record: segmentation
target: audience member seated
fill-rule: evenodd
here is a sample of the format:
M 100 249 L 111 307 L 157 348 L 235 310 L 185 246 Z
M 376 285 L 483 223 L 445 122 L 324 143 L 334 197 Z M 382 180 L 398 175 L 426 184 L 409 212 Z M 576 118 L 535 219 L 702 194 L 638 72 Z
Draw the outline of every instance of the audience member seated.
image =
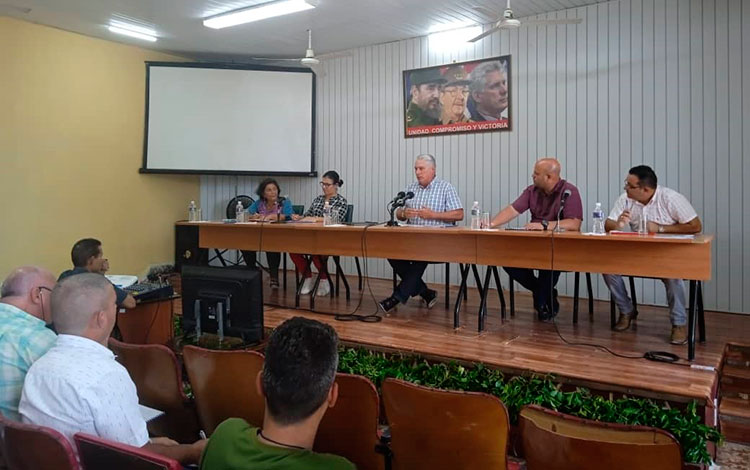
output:
M 640 165 L 630 169 L 625 181 L 624 192 L 616 201 L 605 223 L 607 232 L 627 227 L 636 232 L 642 222 L 649 233 L 693 234 L 702 231 L 702 223 L 695 210 L 685 196 L 669 188 L 659 185 L 655 172 L 647 165 Z M 670 343 L 675 344 L 684 344 L 688 339 L 685 290 L 683 279 L 662 279 L 665 286 L 670 312 L 672 327 Z M 620 311 L 618 322 L 614 329 L 623 332 L 629 328 L 634 318 L 634 305 L 626 291 L 622 276 L 615 274 L 603 274 L 604 279 Z
M 327 409 L 335 405 L 339 393 L 335 379 L 338 362 L 338 338 L 333 328 L 319 322 L 299 317 L 295 317 L 283 323 L 271 335 L 268 342 L 263 370 L 257 375 L 256 384 L 266 403 L 262 430 L 252 427 L 244 420 L 237 418 L 229 418 L 217 427 L 206 446 L 201 462 L 201 470 L 250 469 L 278 470 L 295 469 L 324 469 L 331 470 L 356 468 L 353 464 L 342 457 L 316 453 L 312 449 L 319 424 Z
M 330 170 L 325 173 L 320 182 L 323 193 L 315 198 L 303 216 L 293 215 L 294 220 L 302 219 L 319 222 L 323 221 L 324 206 L 327 201 L 333 216 L 339 224 L 345 220 L 348 204 L 346 199 L 337 192 L 344 182 L 336 171 Z M 306 262 L 302 254 L 291 253 L 290 257 L 296 266 L 298 271 L 304 274 L 304 282 L 300 293 L 304 295 L 311 293 L 315 283 L 310 270 L 306 270 Z M 328 281 L 327 271 L 324 267 L 328 260 L 327 256 L 314 255 L 311 260 L 321 274 L 321 282 L 316 293 L 319 296 L 324 296 L 330 293 Z
M 404 192 L 413 193 L 414 197 L 407 201 L 406 206 L 396 210 L 397 218 L 411 225 L 436 226 L 453 225 L 464 218 L 463 206 L 456 190 L 449 182 L 436 177 L 436 162 L 434 156 L 427 154 L 416 156 L 414 168 L 417 181 L 410 184 Z M 432 308 L 437 302 L 437 291 L 428 288 L 422 280 L 422 276 L 428 264 L 424 261 L 403 260 L 389 259 L 389 263 L 401 280 L 391 296 L 378 302 L 380 307 L 386 313 L 396 308 L 399 303 L 405 304 L 410 297 L 420 296 L 428 308 Z
M 259 220 L 268 221 L 287 220 L 291 218 L 293 211 L 292 203 L 289 199 L 279 196 L 280 192 L 280 187 L 277 181 L 271 178 L 267 178 L 260 182 L 256 192 L 259 198 L 247 209 L 250 215 L 250 220 Z M 266 256 L 269 270 L 270 286 L 275 289 L 279 287 L 279 279 L 278 275 L 281 256 L 279 252 L 266 252 Z M 248 267 L 254 267 L 256 264 L 257 256 L 255 251 L 250 251 L 242 250 L 243 257 Z
M 583 216 L 582 203 L 578 189 L 572 183 L 560 178 L 561 168 L 560 164 L 555 158 L 542 158 L 536 162 L 532 175 L 533 184 L 527 187 L 515 201 L 497 214 L 491 222 L 492 227 L 506 224 L 527 210 L 531 212 L 531 221 L 525 225 L 525 230 L 553 230 L 557 228 L 559 214 L 559 228 L 570 231 L 579 231 Z M 540 270 L 537 277 L 533 269 L 523 268 L 506 268 L 505 269 L 511 277 L 533 293 L 534 307 L 540 320 L 547 321 L 557 315 L 559 308 L 555 286 L 560 276 L 560 271 Z M 560 209 L 564 195 L 567 199 L 560 215 Z
M 25 376 L 31 365 L 52 347 L 56 339 L 55 333 L 44 325 L 51 322 L 50 301 L 50 293 L 56 284 L 53 273 L 39 267 L 25 266 L 13 270 L 4 281 L 0 290 L 0 413 L 12 420 L 19 421 L 18 405 Z
M 177 460 L 184 464 L 197 464 L 206 441 L 202 440 L 190 445 L 181 445 L 167 438 L 149 439 L 146 423 L 140 413 L 136 388 L 126 369 L 116 361 L 114 355 L 106 346 L 116 318 L 115 292 L 111 283 L 101 275 L 92 272 L 68 277 L 59 283 L 51 293 L 52 317 L 59 335 L 53 347 L 30 367 L 25 380 L 19 407 L 22 421 L 56 429 L 73 443 L 73 434 L 81 432 L 145 449 Z
M 71 252 L 71 256 L 74 268 L 63 272 L 59 276 L 58 281 L 62 280 L 70 276 L 89 272 L 104 275 L 109 269 L 109 263 L 107 259 L 103 257 L 102 245 L 99 240 L 91 238 L 87 238 L 78 241 L 74 245 Z M 133 296 L 121 288 L 114 286 L 117 306 L 123 308 L 133 308 L 137 305 Z

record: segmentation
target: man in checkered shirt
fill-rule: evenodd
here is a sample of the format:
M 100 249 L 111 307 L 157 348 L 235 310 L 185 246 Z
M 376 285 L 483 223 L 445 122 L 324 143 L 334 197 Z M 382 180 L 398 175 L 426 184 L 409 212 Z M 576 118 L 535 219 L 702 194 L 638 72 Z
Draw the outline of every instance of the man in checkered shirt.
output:
M 463 206 L 454 187 L 449 183 L 436 177 L 436 163 L 434 157 L 428 154 L 423 154 L 416 158 L 414 167 L 417 180 L 406 188 L 405 192 L 412 192 L 415 197 L 407 201 L 406 207 L 400 208 L 395 212 L 398 219 L 404 221 L 411 225 L 436 226 L 455 225 L 456 221 L 462 220 L 464 216 Z M 430 309 L 437 301 L 437 291 L 428 288 L 422 280 L 422 276 L 429 263 L 421 261 L 399 260 L 388 259 L 389 262 L 401 280 L 391 296 L 379 302 L 381 308 L 387 313 L 401 303 L 405 303 L 411 297 L 419 295 Z
M 649 166 L 641 165 L 630 169 L 625 182 L 625 192 L 617 199 L 605 223 L 605 228 L 608 232 L 612 230 L 621 230 L 628 225 L 634 231 L 638 230 L 641 220 L 645 217 L 648 232 L 657 233 L 693 234 L 702 231 L 702 224 L 696 212 L 688 200 L 681 194 L 671 189 L 657 185 L 657 176 Z M 687 319 L 685 311 L 685 289 L 682 279 L 661 279 L 666 288 L 672 326 L 671 344 L 684 344 L 687 340 Z M 634 317 L 634 307 L 620 275 L 604 274 L 604 279 L 612 294 L 620 312 L 619 320 L 615 328 L 618 332 L 629 328 Z

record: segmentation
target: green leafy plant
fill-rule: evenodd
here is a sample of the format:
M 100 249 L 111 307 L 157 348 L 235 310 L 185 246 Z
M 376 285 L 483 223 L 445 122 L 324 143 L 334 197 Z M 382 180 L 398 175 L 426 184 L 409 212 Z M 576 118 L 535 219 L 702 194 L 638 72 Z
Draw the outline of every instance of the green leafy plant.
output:
M 379 388 L 385 378 L 391 377 L 405 380 L 417 384 L 438 388 L 489 393 L 501 399 L 507 407 L 512 423 L 516 423 L 521 408 L 528 404 L 536 404 L 578 417 L 606 422 L 656 427 L 671 433 L 681 443 L 685 461 L 695 463 L 712 463 L 706 448 L 707 441 L 721 443 L 723 437 L 715 428 L 702 424 L 698 415 L 696 402 L 692 402 L 683 410 L 659 405 L 654 400 L 630 397 L 613 400 L 593 394 L 588 389 L 580 388 L 568 392 L 561 390 L 561 385 L 555 382 L 553 376 L 516 376 L 506 379 L 502 373 L 481 364 L 475 364 L 469 367 L 454 362 L 442 363 L 431 363 L 418 356 L 380 353 L 358 348 L 342 348 L 339 357 L 339 372 L 366 376 Z

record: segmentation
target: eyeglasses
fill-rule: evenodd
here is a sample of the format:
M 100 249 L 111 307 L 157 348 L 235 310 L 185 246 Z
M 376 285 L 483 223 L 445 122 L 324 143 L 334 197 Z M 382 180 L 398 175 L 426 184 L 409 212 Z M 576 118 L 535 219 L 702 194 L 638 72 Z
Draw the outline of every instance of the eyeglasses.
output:
M 324 188 L 328 188 L 334 185 L 332 184 L 334 183 L 326 183 L 321 181 L 320 183 L 319 181 L 320 186 Z
M 52 289 L 45 286 L 38 286 L 37 289 L 41 290 L 39 291 L 43 290 L 47 291 L 52 292 Z
M 640 188 L 640 185 L 632 185 L 626 180 L 625 180 L 624 190 L 632 189 L 636 189 Z
M 463 94 L 464 96 L 468 96 L 469 92 L 468 88 L 448 87 L 447 87 L 443 89 L 443 92 L 446 93 L 454 95 Z

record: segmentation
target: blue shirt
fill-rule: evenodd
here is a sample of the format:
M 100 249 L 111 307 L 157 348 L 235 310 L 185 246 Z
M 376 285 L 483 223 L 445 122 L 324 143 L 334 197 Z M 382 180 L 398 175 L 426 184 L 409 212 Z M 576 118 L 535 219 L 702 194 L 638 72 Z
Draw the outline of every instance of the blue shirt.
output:
M 463 208 L 462 204 L 454 187 L 446 181 L 435 178 L 424 188 L 417 182 L 413 182 L 406 188 L 405 192 L 413 192 L 415 197 L 407 201 L 406 206 L 408 208 L 418 209 L 425 207 L 437 212 L 446 212 Z M 451 225 L 455 225 L 455 222 L 448 223 L 444 221 L 431 219 L 425 219 L 418 217 L 408 219 L 408 224 L 417 225 L 429 225 L 434 226 Z
M 46 327 L 43 321 L 23 311 L 12 305 L 0 302 L 0 411 L 4 416 L 13 420 L 20 421 L 18 407 L 26 374 L 33 363 L 48 351 L 54 344 L 56 340 L 56 335 Z
M 60 274 L 58 278 L 58 282 L 70 276 L 89 272 L 86 268 L 82 267 L 75 267 L 71 270 L 67 270 Z M 114 289 L 116 294 L 116 303 L 118 307 L 122 307 L 122 304 L 126 298 L 128 294 L 128 292 L 124 290 L 113 284 Z
M 286 220 L 290 220 L 293 213 L 293 204 L 288 198 L 284 198 L 281 203 L 281 207 L 279 207 L 278 200 L 273 209 L 269 210 L 265 202 L 261 199 L 253 202 L 247 210 L 251 214 L 257 214 L 259 213 L 264 216 L 274 214 L 279 214 L 283 215 L 282 219 Z

